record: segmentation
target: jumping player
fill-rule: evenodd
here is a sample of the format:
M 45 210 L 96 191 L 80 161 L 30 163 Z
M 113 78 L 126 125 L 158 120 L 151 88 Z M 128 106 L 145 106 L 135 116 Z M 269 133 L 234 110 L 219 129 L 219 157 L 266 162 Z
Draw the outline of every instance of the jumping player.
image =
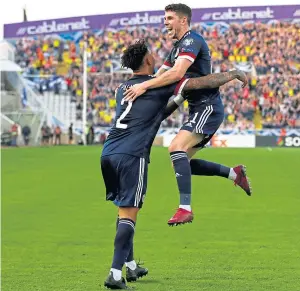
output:
M 241 165 L 232 168 L 223 166 L 219 164 L 197 159 L 190 159 L 197 151 L 205 146 L 216 132 L 223 121 L 224 117 L 224 108 L 220 95 L 219 88 L 206 88 L 187 93 L 187 98 L 189 105 L 189 119 L 181 128 L 169 147 L 170 156 L 175 171 L 180 197 L 180 204 L 178 209 L 174 216 L 168 221 L 168 225 L 177 225 L 193 221 L 193 213 L 191 207 L 191 175 L 219 176 L 233 180 L 235 184 L 239 186 L 250 196 L 251 190 L 246 174 L 245 167 Z M 212 73 L 212 69 L 210 52 L 207 44 L 202 36 L 190 30 L 190 25 L 192 13 L 190 7 L 183 4 L 172 4 L 165 7 L 165 26 L 167 29 L 169 37 L 176 41 L 173 48 L 162 66 L 157 73 L 157 77 L 134 86 L 127 91 L 125 100 L 129 101 L 133 101 L 148 90 L 165 86 L 179 81 L 184 76 L 192 77 L 206 76 Z

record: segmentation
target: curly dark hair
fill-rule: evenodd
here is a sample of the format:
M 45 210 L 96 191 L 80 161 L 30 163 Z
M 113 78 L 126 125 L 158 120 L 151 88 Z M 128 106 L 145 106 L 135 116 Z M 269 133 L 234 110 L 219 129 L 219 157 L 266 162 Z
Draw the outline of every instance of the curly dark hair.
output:
M 168 5 L 165 7 L 165 11 L 170 11 L 174 12 L 178 14 L 181 14 L 187 17 L 188 23 L 189 26 L 191 22 L 192 12 L 192 11 L 190 7 L 184 4 L 180 3 L 177 4 L 172 4 Z
M 148 52 L 148 48 L 144 39 L 142 39 L 137 41 L 133 44 L 128 47 L 124 52 L 121 58 L 121 61 L 122 67 L 130 68 L 134 71 L 136 71 L 142 66 L 144 57 L 145 57 Z

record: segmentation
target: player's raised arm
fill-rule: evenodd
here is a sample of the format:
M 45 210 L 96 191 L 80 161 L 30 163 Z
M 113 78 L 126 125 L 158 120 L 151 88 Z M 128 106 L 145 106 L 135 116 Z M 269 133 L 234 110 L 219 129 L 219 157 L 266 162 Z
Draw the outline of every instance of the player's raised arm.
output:
M 240 70 L 236 69 L 231 71 L 222 73 L 216 73 L 201 77 L 197 78 L 191 78 L 184 84 L 183 91 L 193 90 L 200 89 L 213 88 L 217 88 L 235 79 L 241 80 L 243 89 L 248 83 L 247 77 L 245 73 Z
M 158 77 L 167 71 L 167 69 L 162 66 L 161 66 L 157 72 L 156 72 L 155 76 Z
M 167 71 L 172 67 L 171 62 L 171 53 L 169 53 L 165 60 L 163 64 L 156 73 L 155 76 L 158 77 Z
M 155 76 L 158 77 L 162 75 L 164 73 L 172 68 L 172 53 L 170 52 L 164 61 L 163 64 L 156 73 Z

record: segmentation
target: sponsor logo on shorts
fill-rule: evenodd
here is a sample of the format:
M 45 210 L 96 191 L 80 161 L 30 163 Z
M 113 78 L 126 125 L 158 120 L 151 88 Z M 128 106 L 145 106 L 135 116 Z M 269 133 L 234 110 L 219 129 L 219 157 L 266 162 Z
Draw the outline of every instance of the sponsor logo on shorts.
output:
M 189 122 L 184 126 L 191 127 L 192 127 L 192 123 L 190 122 Z

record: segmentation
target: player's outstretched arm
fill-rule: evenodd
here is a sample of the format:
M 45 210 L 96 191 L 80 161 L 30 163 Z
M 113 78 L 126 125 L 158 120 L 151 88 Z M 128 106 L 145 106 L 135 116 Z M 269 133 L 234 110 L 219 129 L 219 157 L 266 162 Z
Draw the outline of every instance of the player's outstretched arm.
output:
M 138 97 L 144 93 L 149 89 L 152 89 L 165 86 L 176 82 L 182 79 L 188 69 L 192 63 L 192 62 L 186 59 L 181 59 L 176 61 L 175 65 L 169 70 L 163 73 L 157 77 L 139 84 L 133 86 L 128 89 L 125 93 L 125 101 L 133 101 Z
M 186 83 L 183 89 L 184 91 L 200 89 L 211 88 L 217 88 L 235 79 L 236 79 L 240 80 L 243 84 L 242 85 L 243 89 L 248 83 L 247 77 L 243 71 L 236 69 L 228 72 L 211 74 L 206 76 L 195 78 L 190 78 Z
M 167 69 L 165 69 L 162 65 L 156 73 L 155 76 L 158 77 L 167 71 Z
M 228 72 L 222 73 L 217 73 L 202 77 L 188 79 L 183 89 L 183 91 L 208 88 L 217 88 L 235 79 L 239 80 L 243 83 L 242 87 L 246 86 L 248 82 L 245 73 L 239 70 L 233 70 Z M 178 94 L 173 100 L 168 103 L 164 113 L 163 119 L 167 118 L 170 115 L 185 101 L 181 94 Z

